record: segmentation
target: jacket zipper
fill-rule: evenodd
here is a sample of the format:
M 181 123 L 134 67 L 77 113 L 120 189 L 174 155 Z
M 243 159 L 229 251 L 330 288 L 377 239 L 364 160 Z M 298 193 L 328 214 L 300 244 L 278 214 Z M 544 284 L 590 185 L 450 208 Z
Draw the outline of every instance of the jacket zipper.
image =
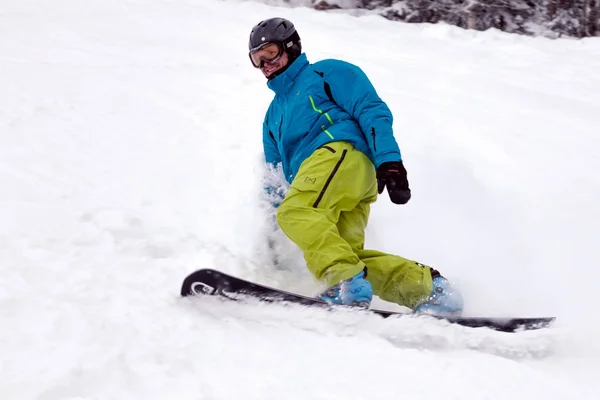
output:
M 280 123 L 278 129 L 279 137 L 279 141 L 281 141 L 282 131 L 282 126 L 284 118 L 283 113 L 281 116 Z
M 373 127 L 372 126 L 371 133 L 373 140 L 373 145 L 375 153 L 377 152 L 376 141 L 376 137 L 375 128 Z

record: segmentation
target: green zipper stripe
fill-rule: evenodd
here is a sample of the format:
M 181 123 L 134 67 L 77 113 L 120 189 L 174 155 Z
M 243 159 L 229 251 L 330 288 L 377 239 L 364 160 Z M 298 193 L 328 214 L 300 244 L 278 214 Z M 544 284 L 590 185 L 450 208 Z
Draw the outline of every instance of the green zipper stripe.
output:
M 328 113 L 323 113 L 322 110 L 316 108 L 314 101 L 311 95 L 309 95 L 309 99 L 314 110 L 319 113 L 325 115 L 329 122 L 329 123 L 333 125 L 333 121 L 329 115 Z M 330 136 L 332 135 L 327 132 Z
M 322 111 L 316 108 L 314 101 L 311 95 L 308 96 L 312 106 L 315 111 L 321 114 L 322 114 Z
M 311 95 L 309 95 L 309 99 L 311 103 L 313 109 L 320 114 L 324 114 L 328 120 L 331 125 L 333 125 L 333 122 L 328 113 L 323 113 L 322 110 L 321 110 L 317 108 Z M 334 139 L 334 136 L 323 126 L 321 126 L 322 130 L 332 139 Z

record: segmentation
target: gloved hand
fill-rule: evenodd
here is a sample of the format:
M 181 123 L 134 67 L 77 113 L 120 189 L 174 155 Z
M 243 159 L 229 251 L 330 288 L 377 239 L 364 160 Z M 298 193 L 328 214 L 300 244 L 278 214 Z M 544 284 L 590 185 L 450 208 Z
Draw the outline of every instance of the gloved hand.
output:
M 412 196 L 407 178 L 407 172 L 401 160 L 400 162 L 385 162 L 379 166 L 377 170 L 378 192 L 380 195 L 386 186 L 389 195 L 392 202 L 396 204 L 406 204 Z

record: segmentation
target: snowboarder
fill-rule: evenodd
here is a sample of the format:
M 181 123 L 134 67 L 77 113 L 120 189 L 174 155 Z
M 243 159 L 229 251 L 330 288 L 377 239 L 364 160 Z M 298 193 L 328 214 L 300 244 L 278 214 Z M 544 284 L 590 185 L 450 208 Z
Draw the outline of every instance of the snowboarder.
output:
M 392 203 L 405 205 L 412 196 L 400 151 L 392 130 L 392 115 L 386 103 L 382 101 L 366 75 L 359 67 L 343 61 L 330 59 L 311 64 L 302 50 L 300 37 L 293 24 L 284 18 L 272 18 L 260 22 L 251 30 L 249 42 L 249 57 L 254 67 L 261 70 L 275 96 L 267 111 L 263 126 L 263 143 L 266 162 L 274 166 L 280 165 L 290 187 L 277 209 L 277 222 L 284 233 L 303 251 L 307 267 L 317 279 L 325 281 L 331 287 L 319 297 L 329 303 L 368 307 L 374 294 L 385 300 L 409 307 L 415 311 L 443 315 L 457 315 L 462 312 L 463 302 L 460 294 L 437 270 L 402 257 L 364 248 L 364 238 L 371 205 L 386 187 Z

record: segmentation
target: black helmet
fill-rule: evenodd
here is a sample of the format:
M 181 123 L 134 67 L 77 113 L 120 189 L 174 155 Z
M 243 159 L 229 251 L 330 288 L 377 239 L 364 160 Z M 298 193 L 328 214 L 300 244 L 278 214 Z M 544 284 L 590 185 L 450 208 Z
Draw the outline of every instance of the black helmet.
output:
M 275 17 L 260 22 L 251 30 L 249 41 L 249 51 L 251 52 L 259 48 L 266 43 L 275 43 L 281 46 L 281 49 L 287 53 L 290 60 L 288 65 L 298 57 L 301 53 L 301 40 L 292 22 L 283 18 Z

